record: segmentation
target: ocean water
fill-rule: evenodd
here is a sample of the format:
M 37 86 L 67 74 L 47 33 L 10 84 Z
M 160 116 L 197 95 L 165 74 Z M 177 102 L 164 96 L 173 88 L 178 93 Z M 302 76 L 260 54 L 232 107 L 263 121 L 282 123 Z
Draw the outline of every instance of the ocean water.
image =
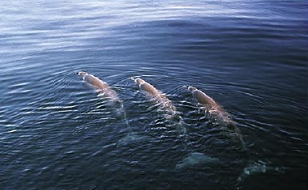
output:
M 75 0 L 41 1 L 12 0 L 0 2 L 0 71 L 0 189 L 223 189 L 307 189 L 308 147 L 308 19 L 307 0 L 210 0 L 188 1 L 181 0 L 157 1 L 142 0 L 88 1 Z M 236 123 L 245 143 L 245 150 L 222 133 L 221 126 L 212 122 L 208 115 L 204 114 L 187 89 L 191 85 L 197 87 L 219 103 Z M 181 121 L 166 118 L 157 105 L 141 91 L 131 78 L 140 77 L 153 85 L 171 100 Z M 123 102 L 125 117 L 121 116 L 108 101 L 75 74 L 80 71 L 85 71 L 98 77 L 109 84 Z M 179 130 L 179 125 L 187 131 Z

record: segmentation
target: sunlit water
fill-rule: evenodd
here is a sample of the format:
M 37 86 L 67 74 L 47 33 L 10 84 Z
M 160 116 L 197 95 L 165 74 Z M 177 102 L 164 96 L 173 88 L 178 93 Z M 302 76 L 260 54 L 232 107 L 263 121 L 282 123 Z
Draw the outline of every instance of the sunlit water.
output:
M 307 189 L 308 134 L 307 123 L 307 71 L 308 40 L 307 1 L 227 0 L 216 1 L 204 0 L 196 2 L 179 0 L 165 1 L 134 0 L 104 1 L 11 1 L 0 1 L 0 67 L 1 71 L 0 108 L 0 189 L 250 189 Z M 202 111 L 187 89 L 190 84 L 197 87 L 219 102 L 235 121 L 245 142 L 245 148 L 241 148 L 223 133 L 219 124 L 214 124 Z M 75 74 L 82 69 L 104 80 L 115 90 L 123 101 L 126 117 L 122 116 L 102 97 Z M 143 94 L 129 77 L 140 77 L 149 82 L 167 96 L 173 103 L 177 110 L 178 119 L 168 119 L 155 103 Z M 179 130 L 179 126 L 184 127 L 187 131 Z

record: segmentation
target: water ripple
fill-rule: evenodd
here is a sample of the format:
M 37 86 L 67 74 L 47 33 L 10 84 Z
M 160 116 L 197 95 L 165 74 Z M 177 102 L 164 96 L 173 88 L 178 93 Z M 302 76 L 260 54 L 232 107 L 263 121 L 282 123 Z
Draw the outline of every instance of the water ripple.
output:
M 307 174 L 307 68 L 307 2 L 301 0 L 296 2 L 255 0 L 247 2 L 242 0 L 233 1 L 229 0 L 220 1 L 202 0 L 197 2 L 177 0 L 167 1 L 87 1 L 30 2 L 29 1 L 0 1 L 1 30 L 0 55 L 1 84 L 0 95 L 0 152 L 2 160 L 0 175 L 3 189 L 44 189 L 48 188 L 67 189 L 137 189 L 226 189 L 258 189 L 271 188 L 273 184 L 278 189 L 304 189 L 300 180 L 305 181 Z M 246 144 L 246 150 L 239 150 L 236 143 L 225 135 L 223 128 L 212 121 L 196 103 L 187 89 L 189 85 L 197 86 L 222 105 L 236 123 Z M 123 101 L 126 113 L 126 118 L 116 113 L 106 100 L 80 79 L 75 73 L 82 70 L 92 73 L 107 82 L 118 94 Z M 146 79 L 169 98 L 177 110 L 175 119 L 166 119 L 160 105 L 144 96 L 130 77 L 140 77 Z M 247 164 L 261 162 L 288 168 L 283 174 L 262 174 L 253 176 L 239 185 L 237 179 Z M 195 152 L 220 159 L 223 163 L 218 166 L 201 165 L 188 167 L 184 172 L 175 170 L 175 165 Z M 118 146 L 118 141 L 133 134 L 142 140 Z M 178 128 L 186 127 L 186 134 Z

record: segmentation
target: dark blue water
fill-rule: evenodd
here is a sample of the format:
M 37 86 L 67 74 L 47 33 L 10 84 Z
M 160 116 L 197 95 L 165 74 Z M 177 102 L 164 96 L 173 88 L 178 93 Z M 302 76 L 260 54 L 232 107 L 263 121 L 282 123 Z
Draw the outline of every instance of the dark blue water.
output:
M 307 189 L 308 135 L 308 88 L 307 84 L 308 70 L 308 32 L 307 1 L 230 0 L 172 1 L 127 0 L 111 1 L 22 1 L 0 1 L 0 84 L 0 189 L 250 189 Z M 229 113 L 241 131 L 246 147 L 243 152 L 227 139 L 222 139 L 207 117 L 201 113 L 187 89 L 189 85 L 196 86 L 220 103 Z M 118 94 L 123 101 L 132 130 L 146 139 L 117 146 L 118 141 L 131 132 L 124 120 L 118 117 L 104 99 L 82 81 L 75 73 L 84 70 L 106 81 Z M 178 132 L 173 122 L 163 118 L 152 102 L 145 98 L 130 77 L 142 77 L 168 96 L 176 107 L 185 124 L 186 136 Z M 191 152 L 197 152 L 220 159 L 220 164 L 194 164 L 179 170 L 175 166 Z M 238 180 L 248 165 L 257 170 L 259 164 L 268 169 L 257 171 Z

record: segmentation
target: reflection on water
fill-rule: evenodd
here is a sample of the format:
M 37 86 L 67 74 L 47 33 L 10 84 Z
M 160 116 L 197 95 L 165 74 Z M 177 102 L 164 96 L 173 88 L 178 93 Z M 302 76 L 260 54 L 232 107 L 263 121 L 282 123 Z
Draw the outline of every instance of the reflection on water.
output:
M 48 188 L 65 189 L 224 189 L 292 189 L 305 189 L 307 177 L 307 92 L 307 1 L 223 0 L 219 1 L 203 0 L 197 2 L 178 0 L 165 1 L 159 0 L 154 2 L 146 0 L 130 1 L 78 1 L 13 1 L 0 1 L 0 37 L 0 67 L 1 71 L 0 108 L 0 151 L 1 157 L 0 184 L 3 189 L 44 189 Z M 241 149 L 222 133 L 221 126 L 214 123 L 199 109 L 187 88 L 190 85 L 195 86 L 220 103 L 237 125 L 245 141 L 246 149 Z M 105 99 L 83 84 L 75 73 L 83 69 L 106 81 L 123 102 L 126 120 L 118 116 Z M 130 77 L 139 77 L 147 80 L 168 98 L 176 109 L 177 119 L 171 120 L 163 116 L 157 105 L 144 97 Z M 186 129 L 184 134 L 177 129 L 178 123 Z M 176 166 L 183 168 L 177 171 Z

